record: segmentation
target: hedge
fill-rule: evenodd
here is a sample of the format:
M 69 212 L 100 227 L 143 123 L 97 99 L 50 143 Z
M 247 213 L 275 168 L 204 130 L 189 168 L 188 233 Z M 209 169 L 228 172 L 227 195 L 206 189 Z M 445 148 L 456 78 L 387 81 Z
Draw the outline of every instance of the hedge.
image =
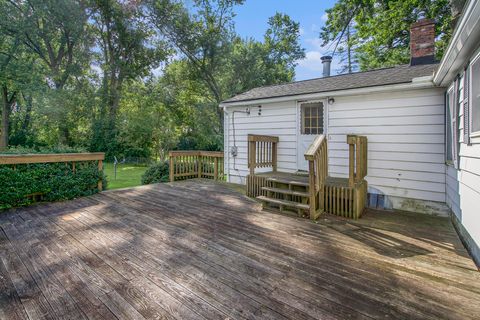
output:
M 88 162 L 76 162 L 76 169 L 74 174 L 73 172 L 72 163 L 21 164 L 14 165 L 0 165 L 0 209 L 28 205 L 35 201 L 34 194 L 40 194 L 43 201 L 50 201 L 67 200 L 79 197 L 93 194 L 98 192 L 98 181 L 102 180 L 104 190 L 106 187 L 106 181 L 103 172 L 99 171 L 97 163 L 93 160 Z
M 142 184 L 151 184 L 155 183 L 168 182 L 169 180 L 169 162 L 167 161 L 163 161 L 154 164 L 149 167 L 143 175 L 142 178 Z

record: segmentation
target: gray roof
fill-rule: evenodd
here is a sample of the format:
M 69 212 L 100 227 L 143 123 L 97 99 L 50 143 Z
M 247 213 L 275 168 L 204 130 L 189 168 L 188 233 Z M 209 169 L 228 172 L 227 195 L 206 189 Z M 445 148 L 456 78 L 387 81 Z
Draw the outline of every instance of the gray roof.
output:
M 222 103 L 240 102 L 267 98 L 291 96 L 342 90 L 406 83 L 411 83 L 413 78 L 433 75 L 434 71 L 439 64 L 430 64 L 426 65 L 414 65 L 416 66 L 405 65 L 362 72 L 327 77 L 269 86 L 255 88 L 226 100 Z

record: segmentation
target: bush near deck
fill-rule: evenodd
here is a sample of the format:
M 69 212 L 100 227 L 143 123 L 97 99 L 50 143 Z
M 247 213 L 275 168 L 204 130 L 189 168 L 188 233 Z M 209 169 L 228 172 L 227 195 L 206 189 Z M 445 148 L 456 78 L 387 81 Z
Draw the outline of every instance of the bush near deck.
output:
M 106 188 L 106 180 L 102 172 L 98 170 L 98 166 L 96 162 L 76 162 L 76 170 L 74 174 L 71 163 L 20 164 L 15 166 L 11 165 L 0 165 L 0 209 L 28 205 L 35 201 L 30 195 L 35 194 L 42 194 L 42 201 L 50 201 L 67 200 L 96 193 L 99 179 L 103 181 L 103 188 Z

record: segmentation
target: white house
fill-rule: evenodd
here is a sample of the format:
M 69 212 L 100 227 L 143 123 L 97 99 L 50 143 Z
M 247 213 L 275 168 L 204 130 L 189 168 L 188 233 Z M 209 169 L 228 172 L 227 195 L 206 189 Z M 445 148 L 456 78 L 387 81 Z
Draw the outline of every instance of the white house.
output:
M 331 176 L 348 177 L 348 146 L 345 142 L 347 134 L 356 134 L 368 137 L 368 180 L 369 206 L 398 209 L 443 215 L 451 214 L 458 231 L 476 261 L 480 266 L 480 208 L 480 184 L 480 1 L 468 1 L 454 32 L 451 42 L 441 62 L 434 63 L 434 22 L 426 19 L 416 22 L 411 29 L 411 64 L 395 67 L 343 75 L 329 76 L 330 57 L 324 58 L 324 77 L 316 79 L 256 88 L 228 99 L 221 104 L 225 114 L 225 172 L 229 182 L 244 184 L 248 173 L 247 134 L 278 136 L 278 170 L 291 173 L 307 170 L 305 151 L 317 135 L 324 134 L 328 142 L 328 169 Z

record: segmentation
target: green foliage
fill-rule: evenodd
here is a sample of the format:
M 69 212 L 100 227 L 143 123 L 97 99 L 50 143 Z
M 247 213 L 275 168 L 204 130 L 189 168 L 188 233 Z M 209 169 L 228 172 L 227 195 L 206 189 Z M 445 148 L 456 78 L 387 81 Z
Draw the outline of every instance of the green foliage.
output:
M 354 59 L 358 59 L 358 63 L 361 70 L 366 70 L 408 63 L 410 58 L 409 48 L 410 38 L 409 30 L 411 25 L 418 20 L 422 11 L 426 17 L 436 20 L 436 59 L 441 58 L 451 35 L 451 12 L 449 0 L 394 0 L 390 1 L 368 0 L 339 0 L 331 9 L 327 10 L 328 18 L 326 25 L 322 29 L 320 36 L 324 44 L 333 43 L 334 47 L 337 43 L 345 42 L 345 37 L 349 34 L 348 45 L 342 49 L 349 47 L 355 50 Z M 346 33 L 348 27 L 353 28 L 353 32 Z
M 97 183 L 101 179 L 105 182 L 102 172 L 99 172 L 97 164 L 92 162 L 76 163 L 76 171 L 74 175 L 71 164 L 59 163 L 16 165 L 15 169 L 10 165 L 4 165 L 0 166 L 0 191 L 0 209 L 19 206 L 27 205 L 33 202 L 32 198 L 27 195 L 38 194 L 42 194 L 42 199 L 46 201 L 51 201 L 66 200 L 93 194 L 98 192 Z
M 142 184 L 151 184 L 155 183 L 168 182 L 169 180 L 169 162 L 167 161 L 161 161 L 150 166 L 146 171 L 142 177 Z
M 106 176 L 108 180 L 108 190 L 123 188 L 133 187 L 141 185 L 141 179 L 143 175 L 147 169 L 147 166 L 140 165 L 126 164 L 117 164 L 117 175 L 115 179 L 114 167 L 114 163 L 104 163 L 104 171 Z
M 48 147 L 42 146 L 38 146 L 30 148 L 26 147 L 20 146 L 11 147 L 5 150 L 0 151 L 0 155 L 3 154 L 35 154 L 68 153 L 77 153 L 86 152 L 86 149 L 76 148 L 65 146 L 60 145 L 58 146 Z
M 262 41 L 240 38 L 236 32 L 233 19 L 236 6 L 242 4 L 244 0 L 195 0 L 189 3 L 176 0 L 119 1 L 110 0 L 94 1 L 32 0 L 18 1 L 0 0 L 0 88 L 8 96 L 8 103 L 3 103 L 0 113 L 6 110 L 7 120 L 0 125 L 0 132 L 8 133 L 9 146 L 18 146 L 42 152 L 52 146 L 63 145 L 73 149 L 106 152 L 108 160 L 136 157 L 149 158 L 155 161 L 166 160 L 169 150 L 182 149 L 223 150 L 223 111 L 218 107 L 220 102 L 236 94 L 260 86 L 293 81 L 296 61 L 305 55 L 299 43 L 299 25 L 284 14 L 278 13 L 268 21 L 268 28 Z

